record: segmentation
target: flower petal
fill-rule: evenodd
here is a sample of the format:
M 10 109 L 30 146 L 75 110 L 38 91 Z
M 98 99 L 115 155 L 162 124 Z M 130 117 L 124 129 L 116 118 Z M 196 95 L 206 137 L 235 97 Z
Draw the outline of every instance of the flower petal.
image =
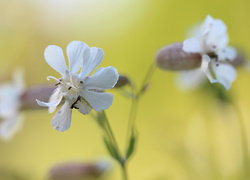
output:
M 45 49 L 44 54 L 44 56 L 46 61 L 51 67 L 57 71 L 63 76 L 67 71 L 68 70 L 66 65 L 62 49 L 59 47 L 55 45 L 50 45 Z
M 41 101 L 40 101 L 36 99 L 37 103 L 41 106 L 45 107 L 49 107 L 48 111 L 50 112 L 48 113 L 52 113 L 60 103 L 63 97 L 62 93 L 61 95 L 61 90 L 59 87 L 55 89 L 49 99 L 49 102 L 48 103 Z
M 207 55 L 203 55 L 202 58 L 201 70 L 203 71 L 211 83 L 215 83 L 218 82 L 212 75 L 210 71 L 209 65 L 210 61 L 211 61 L 209 56 Z
M 182 90 L 192 90 L 197 88 L 201 86 L 204 81 L 205 76 L 203 72 L 202 72 L 200 68 L 197 68 L 197 69 L 186 71 L 182 71 L 178 74 L 176 83 L 178 87 Z
M 79 69 L 80 69 L 83 64 L 83 59 L 84 59 L 88 58 L 89 54 L 89 49 L 88 45 L 83 42 L 79 41 L 71 41 L 73 42 L 69 43 L 66 50 L 69 62 L 69 71 L 72 73 L 77 73 Z
M 227 28 L 223 21 L 222 21 L 219 19 L 214 19 L 208 24 L 207 25 L 207 32 L 202 32 L 207 34 L 204 34 L 204 39 L 206 46 L 206 50 L 207 52 L 211 52 L 225 48 L 227 44 L 229 39 L 228 36 L 227 32 Z
M 101 62 L 103 58 L 104 54 L 103 50 L 99 48 L 93 47 L 91 47 L 90 50 L 89 58 L 85 61 L 83 63 L 82 69 L 80 73 L 79 78 L 81 78 L 81 79 L 88 76 Z
M 52 99 L 48 102 L 47 103 L 36 99 L 37 103 L 41 106 L 46 107 L 55 107 L 59 105 L 63 97 L 61 93 L 59 95 L 58 93 L 58 89 L 57 91 L 58 87 L 53 93 L 55 94 L 50 95 L 54 97 L 49 97 Z M 48 112 L 52 113 L 51 111 Z M 53 100 L 55 101 L 52 101 Z
M 22 128 L 24 120 L 24 115 L 22 114 L 18 114 L 18 112 L 14 113 L 16 114 L 12 114 L 12 116 L 3 120 L 0 124 L 0 134 L 1 138 L 5 140 L 9 140 Z
M 100 68 L 90 77 L 86 80 L 84 85 L 87 85 L 85 86 L 89 88 L 87 89 L 94 89 L 98 88 L 103 89 L 109 89 L 113 87 L 114 87 L 118 80 L 119 76 L 118 72 L 117 71 L 114 67 L 110 66 L 105 68 Z
M 209 15 L 208 14 L 205 20 L 202 24 L 200 29 L 202 34 L 203 35 L 207 34 L 210 30 L 214 21 L 214 19 Z
M 201 50 L 201 46 L 200 41 L 196 38 L 188 38 L 190 39 L 186 39 L 183 43 L 183 51 L 190 53 L 199 53 L 203 50 Z
M 100 93 L 89 91 L 80 91 L 80 95 L 97 111 L 101 111 L 102 110 L 107 109 L 112 105 L 113 99 L 113 95 L 109 93 Z
M 81 113 L 85 115 L 90 113 L 91 109 L 92 108 L 78 101 L 76 105 L 75 103 L 75 107 L 80 108 L 77 110 Z
M 59 105 L 63 97 L 61 93 L 61 89 L 59 87 L 55 89 L 49 99 L 49 102 L 48 103 L 58 102 L 54 105 L 56 106 L 49 106 L 48 111 L 50 112 L 48 113 L 53 113 L 58 105 Z
M 24 78 L 25 80 L 24 76 L 25 72 L 24 73 L 24 68 L 18 67 L 19 68 L 15 68 L 13 74 L 12 73 L 13 84 L 14 88 L 15 88 L 19 91 L 20 95 L 25 88 L 25 83 Z
M 235 49 L 235 48 L 227 46 L 227 47 L 221 50 L 216 53 L 218 56 L 218 60 L 227 60 L 231 61 L 235 59 L 237 55 L 237 53 Z
M 18 111 L 19 111 L 20 105 L 20 96 L 21 92 L 19 92 L 19 90 L 12 86 L 8 84 L 2 84 L 0 87 L 0 116 L 5 119 L 7 119 L 11 117 Z
M 55 130 L 61 131 L 62 132 L 68 130 L 71 124 L 71 119 L 72 109 L 70 107 L 71 105 L 69 101 L 65 101 L 65 103 L 61 108 L 59 111 L 57 111 L 51 122 L 51 124 Z
M 225 64 L 222 63 L 218 64 L 213 64 L 213 66 L 212 67 L 215 74 L 215 76 L 218 82 L 219 83 L 227 90 L 229 90 L 231 86 L 231 84 L 235 79 L 237 75 L 235 68 L 231 65 L 229 64 Z

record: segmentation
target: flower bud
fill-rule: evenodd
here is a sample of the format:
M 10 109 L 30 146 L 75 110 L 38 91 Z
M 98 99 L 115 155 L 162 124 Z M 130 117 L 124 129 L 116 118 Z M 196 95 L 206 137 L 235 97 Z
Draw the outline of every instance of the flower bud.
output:
M 49 176 L 49 180 L 83 180 L 91 178 L 97 178 L 102 174 L 109 168 L 109 164 L 107 162 L 87 163 L 81 163 L 77 162 L 79 163 L 66 163 L 57 165 L 51 168 L 48 175 Z
M 234 67 L 238 67 L 244 65 L 246 62 L 245 54 L 241 51 L 239 50 L 238 49 L 236 58 L 232 61 L 230 62 Z
M 43 101 L 48 101 L 49 99 L 49 98 L 56 87 L 57 86 L 51 85 L 37 85 L 25 89 L 25 90 L 21 96 L 20 98 L 22 109 L 35 109 L 44 108 L 37 104 L 36 99 L 40 99 Z
M 119 75 L 119 78 L 115 86 L 115 88 L 119 88 L 124 86 L 130 83 L 130 81 L 128 77 L 123 75 Z
M 198 53 L 187 53 L 182 50 L 183 45 L 181 41 L 180 43 L 176 43 L 166 46 L 165 46 L 162 48 L 157 52 L 155 62 L 158 67 L 162 69 L 168 70 L 172 70 L 176 71 L 181 70 L 189 70 L 194 69 L 200 66 L 201 64 L 201 55 Z

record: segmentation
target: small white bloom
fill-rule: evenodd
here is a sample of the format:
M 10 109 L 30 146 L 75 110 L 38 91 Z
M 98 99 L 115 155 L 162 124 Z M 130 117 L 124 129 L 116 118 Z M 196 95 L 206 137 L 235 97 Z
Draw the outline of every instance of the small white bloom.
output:
M 208 15 L 206 19 L 200 27 L 198 31 L 195 31 L 195 37 L 189 38 L 183 42 L 183 51 L 190 53 L 200 53 L 202 56 L 202 60 L 201 69 L 209 79 L 211 83 L 220 83 L 227 90 L 230 88 L 231 84 L 236 78 L 236 72 L 233 66 L 227 62 L 236 59 L 236 51 L 234 48 L 227 46 L 229 38 L 228 39 L 227 29 L 224 23 L 219 19 L 214 19 Z
M 22 126 L 23 120 L 23 114 L 20 113 L 21 102 L 20 98 L 22 94 L 24 91 L 24 80 L 23 74 L 24 74 L 22 69 L 16 69 L 13 74 L 13 81 L 9 83 L 5 83 L 0 85 L 0 133 L 0 137 L 5 140 L 8 140 L 12 138 L 18 131 Z
M 51 122 L 53 128 L 59 131 L 65 131 L 69 129 L 71 122 L 71 114 L 73 107 L 83 114 L 89 114 L 92 108 L 99 111 L 109 108 L 112 104 L 113 98 L 112 94 L 103 92 L 104 89 L 109 89 L 115 86 L 119 77 L 117 70 L 111 66 L 97 69 L 95 73 L 91 76 L 88 75 L 102 62 L 104 54 L 102 49 L 94 47 L 89 47 L 85 43 L 78 41 L 74 41 L 68 44 L 66 51 L 69 63 L 69 70 L 67 67 L 64 58 L 63 52 L 60 47 L 53 45 L 48 46 L 45 50 L 44 54 L 46 62 L 54 69 L 62 75 L 62 77 L 58 79 L 49 75 L 47 79 L 52 78 L 56 80 L 58 86 L 52 94 L 48 103 L 37 100 L 39 105 L 49 107 L 49 113 L 53 112 L 63 99 L 66 101 L 59 111 L 57 111 Z M 77 72 L 82 68 L 79 74 Z

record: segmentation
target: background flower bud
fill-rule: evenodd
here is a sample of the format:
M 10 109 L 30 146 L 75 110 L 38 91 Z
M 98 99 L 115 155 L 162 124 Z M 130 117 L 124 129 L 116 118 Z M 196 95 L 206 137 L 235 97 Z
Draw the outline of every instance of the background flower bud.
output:
M 56 87 L 55 85 L 37 85 L 25 89 L 24 93 L 21 95 L 20 99 L 22 107 L 22 109 L 39 109 L 44 108 L 37 104 L 36 99 L 38 99 L 44 101 L 48 101 L 49 99 L 49 98 Z
M 246 60 L 245 55 L 243 52 L 237 49 L 237 54 L 236 58 L 232 61 L 230 63 L 234 66 L 236 67 L 241 66 L 246 64 Z
M 155 62 L 158 67 L 162 69 L 169 70 L 190 70 L 199 67 L 201 64 L 201 55 L 198 53 L 187 53 L 182 50 L 182 46 L 183 46 L 182 42 L 178 43 L 176 43 L 166 46 L 165 46 L 162 48 L 157 52 Z
M 49 180 L 83 180 L 91 178 L 91 179 L 96 178 L 97 178 L 102 174 L 109 168 L 109 164 L 107 162 L 87 163 L 79 163 L 81 162 L 75 163 L 66 163 L 57 165 L 51 168 L 48 175 L 49 176 Z
M 119 75 L 119 78 L 115 86 L 115 88 L 119 88 L 124 86 L 130 83 L 130 81 L 128 77 L 123 75 Z

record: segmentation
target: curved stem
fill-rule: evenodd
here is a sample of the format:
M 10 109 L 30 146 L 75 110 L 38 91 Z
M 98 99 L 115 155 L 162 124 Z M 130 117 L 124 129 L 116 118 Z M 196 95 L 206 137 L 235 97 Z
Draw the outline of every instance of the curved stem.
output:
M 126 167 L 126 165 L 124 164 L 122 165 L 120 166 L 122 166 L 122 170 L 123 180 L 128 180 L 127 172 Z
M 140 96 L 142 94 L 146 87 L 145 87 L 148 83 L 155 71 L 156 67 L 154 63 L 150 66 L 149 70 L 148 70 L 146 75 L 141 85 L 138 93 L 137 96 Z
M 133 85 L 132 87 L 131 92 L 133 96 L 132 98 L 132 102 L 130 112 L 128 128 L 128 136 L 129 134 L 131 129 L 134 128 L 135 124 L 135 122 L 137 111 L 138 103 L 140 98 L 142 94 L 145 90 L 146 86 L 151 78 L 155 70 L 155 64 L 153 63 L 150 67 L 143 81 L 137 94 L 135 94 L 135 89 Z
M 102 112 L 104 116 L 105 127 L 104 128 L 105 132 L 106 132 L 110 139 L 113 143 L 114 144 L 119 156 L 121 157 L 117 142 L 114 135 L 110 125 L 107 118 L 105 111 L 103 110 Z
M 118 145 L 112 130 L 107 118 L 105 111 L 102 111 L 104 118 L 105 125 L 104 129 L 106 133 L 109 137 L 111 141 L 112 141 L 115 146 L 115 148 L 117 152 L 119 157 L 120 157 L 119 161 L 118 161 L 121 166 L 122 172 L 123 180 L 128 180 L 127 173 L 126 169 L 125 162 L 123 159 L 123 157 L 122 157 L 118 147 Z
M 243 165 L 244 175 L 244 179 L 246 179 L 249 177 L 250 171 L 249 173 L 250 168 L 249 159 L 249 150 L 247 138 L 247 133 L 245 127 L 244 118 L 243 118 L 239 108 L 235 103 L 232 103 L 233 106 L 236 112 L 238 117 L 238 121 L 241 135 L 242 151 Z

